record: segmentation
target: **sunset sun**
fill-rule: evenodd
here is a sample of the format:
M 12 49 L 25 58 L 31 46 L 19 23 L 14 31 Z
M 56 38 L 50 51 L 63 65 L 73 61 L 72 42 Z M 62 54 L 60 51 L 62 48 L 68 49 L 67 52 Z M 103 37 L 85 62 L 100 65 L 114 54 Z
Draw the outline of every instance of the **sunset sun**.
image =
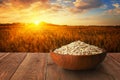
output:
M 34 22 L 35 25 L 39 25 L 40 21 L 37 20 L 35 21 Z

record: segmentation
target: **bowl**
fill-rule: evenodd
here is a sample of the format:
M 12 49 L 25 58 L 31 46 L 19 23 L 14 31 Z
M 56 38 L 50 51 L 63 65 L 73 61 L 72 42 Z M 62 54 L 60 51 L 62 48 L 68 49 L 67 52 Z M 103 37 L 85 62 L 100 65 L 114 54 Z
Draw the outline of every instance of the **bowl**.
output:
M 52 52 L 50 54 L 51 57 L 54 62 L 59 66 L 65 69 L 72 70 L 83 70 L 92 69 L 96 67 L 98 65 L 104 60 L 106 55 L 106 51 L 103 52 L 103 53 L 91 55 L 69 55 L 59 54 Z

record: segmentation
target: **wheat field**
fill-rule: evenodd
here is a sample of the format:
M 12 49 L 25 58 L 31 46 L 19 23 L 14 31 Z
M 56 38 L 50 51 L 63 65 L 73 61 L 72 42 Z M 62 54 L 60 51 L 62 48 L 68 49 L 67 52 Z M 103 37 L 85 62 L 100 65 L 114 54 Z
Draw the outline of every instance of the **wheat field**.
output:
M 49 52 L 52 50 L 61 46 L 69 43 L 73 41 L 80 40 L 90 44 L 95 45 L 102 48 L 106 49 L 109 52 L 120 52 L 120 27 L 118 26 L 68 26 L 64 25 L 62 26 L 46 24 L 42 25 L 38 25 L 36 29 L 36 27 L 35 25 L 31 25 L 29 28 L 29 25 L 17 24 L 13 24 L 9 25 L 0 25 L 0 52 Z

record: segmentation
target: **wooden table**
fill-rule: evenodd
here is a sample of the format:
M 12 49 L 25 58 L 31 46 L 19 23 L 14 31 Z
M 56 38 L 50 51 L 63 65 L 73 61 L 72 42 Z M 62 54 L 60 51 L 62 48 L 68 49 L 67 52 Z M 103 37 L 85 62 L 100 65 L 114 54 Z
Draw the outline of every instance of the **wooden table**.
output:
M 51 59 L 49 54 L 47 53 L 0 53 L 0 80 L 120 80 L 120 54 L 118 53 L 111 53 L 107 54 L 107 56 L 102 64 L 97 67 L 97 68 L 93 70 L 81 71 L 75 71 L 65 70 L 59 67 L 55 64 L 54 63 Z

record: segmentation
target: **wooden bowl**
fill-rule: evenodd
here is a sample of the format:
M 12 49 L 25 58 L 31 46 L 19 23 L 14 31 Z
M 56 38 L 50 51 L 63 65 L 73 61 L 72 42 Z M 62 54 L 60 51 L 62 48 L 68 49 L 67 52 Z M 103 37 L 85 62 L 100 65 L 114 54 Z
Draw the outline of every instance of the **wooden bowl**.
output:
M 56 64 L 65 69 L 72 70 L 85 70 L 94 68 L 103 61 L 106 55 L 106 52 L 100 53 L 102 54 L 88 55 L 67 55 L 59 54 L 52 52 L 50 54 L 52 59 Z

